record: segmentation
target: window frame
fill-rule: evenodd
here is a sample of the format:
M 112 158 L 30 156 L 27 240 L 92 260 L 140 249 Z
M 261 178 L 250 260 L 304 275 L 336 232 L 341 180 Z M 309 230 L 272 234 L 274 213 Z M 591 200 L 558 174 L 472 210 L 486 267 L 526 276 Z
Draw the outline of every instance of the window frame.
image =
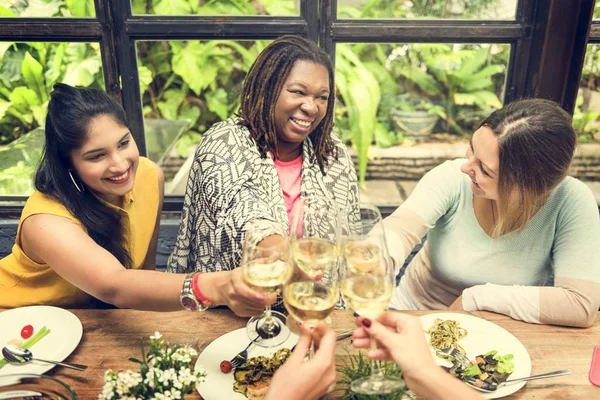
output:
M 523 97 L 543 97 L 557 101 L 571 113 L 574 107 L 587 44 L 600 42 L 600 21 L 591 21 L 595 0 L 568 0 L 549 2 L 545 0 L 517 0 L 516 18 L 510 21 L 502 20 L 417 20 L 395 19 L 337 19 L 337 0 L 300 0 L 300 15 L 296 17 L 258 16 L 179 16 L 133 15 L 130 0 L 95 0 L 96 17 L 82 18 L 0 18 L 0 41 L 21 42 L 97 42 L 100 46 L 106 92 L 121 103 L 128 116 L 131 130 L 142 155 L 147 155 L 137 63 L 136 40 L 193 40 L 230 39 L 245 40 L 274 39 L 285 34 L 297 34 L 316 41 L 328 52 L 335 64 L 335 48 L 337 43 L 498 43 L 511 45 L 505 84 L 505 103 Z M 27 198 L 23 196 L 0 196 L 0 218 L 17 218 Z M 165 196 L 163 211 L 172 212 L 182 211 L 183 196 Z

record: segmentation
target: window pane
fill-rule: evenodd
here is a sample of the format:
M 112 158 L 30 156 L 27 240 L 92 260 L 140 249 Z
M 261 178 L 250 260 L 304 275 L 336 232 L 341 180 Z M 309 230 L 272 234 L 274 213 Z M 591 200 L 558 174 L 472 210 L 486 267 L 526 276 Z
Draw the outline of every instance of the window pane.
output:
M 241 85 L 249 68 L 260 52 L 271 41 L 248 41 L 215 40 L 211 41 L 164 41 L 158 42 L 146 41 L 137 43 L 139 73 L 146 130 L 146 140 L 149 157 L 160 164 L 165 172 L 166 194 L 183 194 L 189 169 L 179 171 L 190 152 L 199 141 L 201 136 L 212 124 L 231 117 L 239 110 Z
M 214 15 L 241 16 L 261 15 L 282 16 L 299 16 L 299 0 L 224 0 L 214 1 L 180 0 L 132 0 L 133 14 L 179 15 L 201 15 L 210 16 Z
M 585 57 L 579 91 L 573 116 L 573 124 L 578 136 L 580 143 L 585 143 L 600 142 L 600 123 L 598 120 L 600 116 L 600 44 L 588 44 Z
M 365 178 L 364 163 L 373 158 L 373 151 L 394 146 L 418 146 L 423 148 L 426 154 L 431 154 L 427 147 L 433 142 L 454 142 L 467 140 L 478 124 L 494 110 L 501 107 L 510 45 L 478 44 L 338 44 L 336 51 L 336 84 L 339 95 L 336 111 L 336 132 L 344 142 L 356 150 L 359 160 L 358 174 Z
M 482 19 L 505 20 L 515 20 L 517 0 L 414 0 L 410 1 L 402 0 L 338 0 L 338 18 L 393 18 L 416 19 Z
M 30 0 L 26 1 L 22 0 L 0 0 L 0 17 L 95 17 L 94 0 Z
M 101 59 L 99 45 L 95 43 L 20 43 L 0 42 L 0 195 L 25 195 L 32 191 L 31 177 L 41 154 L 43 142 L 43 127 L 46 115 L 49 95 L 55 82 L 62 82 L 75 86 L 104 88 Z

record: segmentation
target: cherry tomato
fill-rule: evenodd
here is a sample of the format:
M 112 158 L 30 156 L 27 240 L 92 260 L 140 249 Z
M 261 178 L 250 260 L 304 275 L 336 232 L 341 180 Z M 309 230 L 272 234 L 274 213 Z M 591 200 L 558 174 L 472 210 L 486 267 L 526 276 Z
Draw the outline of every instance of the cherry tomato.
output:
M 23 339 L 27 339 L 31 337 L 33 333 L 34 329 L 32 325 L 27 325 L 23 327 L 21 331 L 21 336 Z
M 231 372 L 232 368 L 232 365 L 230 361 L 224 360 L 220 363 L 220 368 L 221 372 L 226 373 L 227 373 Z

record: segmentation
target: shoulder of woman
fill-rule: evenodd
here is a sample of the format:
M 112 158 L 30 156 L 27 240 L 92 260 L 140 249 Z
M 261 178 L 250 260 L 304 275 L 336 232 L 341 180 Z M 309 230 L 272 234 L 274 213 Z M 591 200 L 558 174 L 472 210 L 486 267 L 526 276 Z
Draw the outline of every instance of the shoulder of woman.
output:
M 38 191 L 36 191 L 31 194 L 26 203 L 23 210 L 21 219 L 24 219 L 31 215 L 38 214 L 51 214 L 69 218 L 74 220 L 76 219 L 72 213 L 59 201 L 45 194 Z
M 588 204 L 597 208 L 598 204 L 594 194 L 590 187 L 578 179 L 568 176 L 563 179 L 563 180 L 553 191 L 551 197 L 557 198 L 567 206 L 571 207 L 572 204 L 580 204 L 584 206 Z
M 202 138 L 198 147 L 198 152 L 210 152 L 221 151 L 225 148 L 250 148 L 255 147 L 254 143 L 250 135 L 248 128 L 239 124 L 240 118 L 230 118 L 212 125 L 202 136 Z

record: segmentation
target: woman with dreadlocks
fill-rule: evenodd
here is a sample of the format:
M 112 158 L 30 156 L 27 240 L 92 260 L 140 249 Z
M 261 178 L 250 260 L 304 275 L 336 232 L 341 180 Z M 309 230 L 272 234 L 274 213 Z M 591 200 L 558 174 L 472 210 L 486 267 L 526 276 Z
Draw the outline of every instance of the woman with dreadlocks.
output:
M 274 41 L 262 51 L 252 66 L 244 82 L 239 116 L 215 124 L 204 134 L 195 156 L 186 190 L 182 219 L 175 249 L 166 268 L 170 272 L 201 272 L 196 281 L 198 291 L 205 300 L 204 304 L 226 305 L 240 316 L 258 315 L 266 304 L 274 302 L 276 298 L 266 298 L 244 284 L 239 267 L 244 239 L 259 245 L 267 244 L 289 231 L 289 222 L 296 207 L 305 196 L 332 200 L 341 208 L 351 210 L 349 214 L 358 216 L 358 188 L 353 163 L 344 145 L 332 132 L 335 95 L 333 67 L 327 54 L 311 41 L 296 36 L 284 36 Z

